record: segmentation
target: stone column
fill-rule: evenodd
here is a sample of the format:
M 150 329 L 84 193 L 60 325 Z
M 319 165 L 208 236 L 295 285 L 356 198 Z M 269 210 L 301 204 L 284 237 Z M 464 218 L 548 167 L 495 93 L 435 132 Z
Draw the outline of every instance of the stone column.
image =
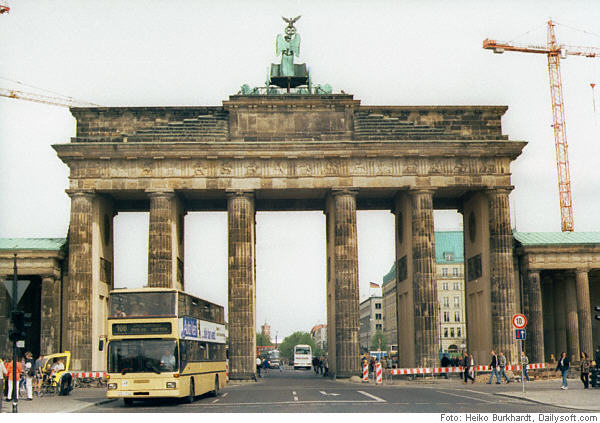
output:
M 546 311 L 543 315 L 543 330 L 544 344 L 545 360 L 550 362 L 550 355 L 552 354 L 556 357 L 555 333 L 554 310 L 555 298 L 552 280 L 549 276 L 544 276 L 542 279 L 542 310 Z
M 528 281 L 528 304 L 529 308 L 528 323 L 528 329 L 531 349 L 529 352 L 529 358 L 531 363 L 544 362 L 544 340 L 543 319 L 542 296 L 540 281 L 540 271 L 530 271 L 527 273 Z
M 555 357 L 557 361 L 560 357 L 562 352 L 567 352 L 567 341 L 566 318 L 566 289 L 564 277 L 561 273 L 556 273 L 553 275 L 554 285 L 554 305 L 555 327 L 555 340 L 556 352 Z
M 93 280 L 92 276 L 93 258 L 92 244 L 93 238 L 93 215 L 95 194 L 90 191 L 69 191 L 71 203 L 69 234 L 69 279 L 67 287 L 67 296 L 68 300 L 67 309 L 67 347 L 72 353 L 72 366 L 74 370 L 91 370 L 93 349 L 91 333 L 92 329 L 92 300 Z
M 580 350 L 587 353 L 588 357 L 592 357 L 593 346 L 592 331 L 591 305 L 590 298 L 590 291 L 588 275 L 588 271 L 585 269 L 576 269 L 577 310 L 579 323 Z
M 332 190 L 333 234 L 333 261 L 333 275 L 335 311 L 335 348 L 336 360 L 335 375 L 341 379 L 360 374 L 359 363 L 360 352 L 359 345 L 359 300 L 358 277 L 358 262 L 356 216 L 356 192 L 348 190 Z
M 567 273 L 565 283 L 566 281 L 566 295 L 565 299 L 566 307 L 567 346 L 567 353 L 571 361 L 579 361 L 579 320 L 577 310 L 577 293 L 575 279 L 575 275 L 572 273 Z
M 160 190 L 158 191 L 148 191 L 150 202 L 149 235 L 148 280 L 148 287 L 183 288 L 183 211 L 173 190 Z
M 497 189 L 488 191 L 490 248 L 490 277 L 492 324 L 492 342 L 498 351 L 503 351 L 509 363 L 518 363 L 517 347 L 512 335 L 512 317 L 517 309 L 516 302 L 517 297 L 515 288 L 513 258 L 513 240 L 510 222 L 509 189 Z
M 410 192 L 412 208 L 412 251 L 413 273 L 415 358 L 417 367 L 433 367 L 438 364 L 440 320 L 435 273 L 435 251 L 433 209 L 433 191 L 425 190 L 416 190 Z
M 46 276 L 42 278 L 41 295 L 41 317 L 40 340 L 40 352 L 45 355 L 54 353 L 60 350 L 60 337 L 61 311 L 60 307 L 62 294 L 60 284 L 60 280 L 58 280 L 53 276 Z
M 230 192 L 228 196 L 227 208 L 228 216 L 228 313 L 229 317 L 230 379 L 253 379 L 256 372 L 256 348 L 255 251 L 255 210 L 253 194 L 246 192 Z

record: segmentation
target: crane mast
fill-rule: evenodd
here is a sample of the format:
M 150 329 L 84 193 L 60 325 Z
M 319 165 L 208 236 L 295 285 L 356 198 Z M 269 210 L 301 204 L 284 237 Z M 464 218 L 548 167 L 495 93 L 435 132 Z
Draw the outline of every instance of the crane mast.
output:
M 512 51 L 529 53 L 546 54 L 548 59 L 548 66 L 550 90 L 552 107 L 558 181 L 559 196 L 561 215 L 561 232 L 574 232 L 573 210 L 566 131 L 564 103 L 560 67 L 560 59 L 572 55 L 594 58 L 600 58 L 600 49 L 593 47 L 567 46 L 558 44 L 554 29 L 555 23 L 551 19 L 547 23 L 547 46 L 519 45 L 512 43 L 503 43 L 488 39 L 483 41 L 483 48 L 492 50 L 496 53 L 503 53 L 507 51 Z

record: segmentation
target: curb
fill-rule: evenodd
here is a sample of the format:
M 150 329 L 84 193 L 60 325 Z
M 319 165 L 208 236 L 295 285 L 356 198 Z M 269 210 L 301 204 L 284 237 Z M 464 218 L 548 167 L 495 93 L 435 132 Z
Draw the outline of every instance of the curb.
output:
M 513 394 L 509 394 L 499 392 L 494 395 L 497 395 L 509 398 L 516 399 L 533 403 L 551 406 L 565 409 L 570 410 L 579 410 L 598 413 L 598 410 L 592 410 L 575 406 L 568 406 L 552 403 L 542 401 L 524 397 L 520 397 Z

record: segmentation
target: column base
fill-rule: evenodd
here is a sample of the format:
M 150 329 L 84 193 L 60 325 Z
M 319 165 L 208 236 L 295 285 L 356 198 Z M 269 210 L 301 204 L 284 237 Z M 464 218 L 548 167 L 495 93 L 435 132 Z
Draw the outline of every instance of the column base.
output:
M 257 376 L 255 373 L 240 373 L 234 374 L 230 373 L 229 375 L 229 379 L 231 380 L 242 381 L 255 381 Z

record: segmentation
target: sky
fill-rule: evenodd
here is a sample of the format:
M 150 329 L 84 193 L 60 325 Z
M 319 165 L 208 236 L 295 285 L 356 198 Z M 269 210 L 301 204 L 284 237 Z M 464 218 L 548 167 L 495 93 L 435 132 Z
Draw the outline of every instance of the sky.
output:
M 511 139 L 529 142 L 512 167 L 511 220 L 518 231 L 560 231 L 560 215 L 546 56 L 508 52 L 500 56 L 481 48 L 484 38 L 527 44 L 545 45 L 547 19 L 556 20 L 559 44 L 600 47 L 600 2 L 582 1 L 327 1 L 267 1 L 37 0 L 10 0 L 11 13 L 0 17 L 0 87 L 49 95 L 58 94 L 105 106 L 219 105 L 244 84 L 263 86 L 269 64 L 279 62 L 275 54 L 275 37 L 286 27 L 281 17 L 303 16 L 295 25 L 302 38 L 298 63 L 308 63 L 314 83 L 329 83 L 335 91 L 350 93 L 364 105 L 508 105 L 502 121 L 503 133 Z M 68 142 L 75 133 L 75 121 L 67 108 L 0 97 L 0 237 L 66 237 L 69 222 L 68 171 L 50 145 Z M 325 220 L 322 212 L 284 213 L 257 213 L 257 325 L 267 322 L 280 339 L 297 330 L 308 331 L 315 324 L 326 322 L 325 297 Z M 589 83 L 600 83 L 600 60 L 570 56 L 561 63 L 576 231 L 600 231 L 597 211 L 600 207 L 600 99 Z M 227 238 L 225 213 L 188 213 L 185 224 L 185 278 L 188 291 L 208 300 L 227 305 Z M 389 211 L 358 211 L 359 279 L 361 300 L 369 295 L 369 281 L 379 283 L 394 261 L 393 216 Z M 148 213 L 121 213 L 115 219 L 115 286 L 138 287 L 146 283 L 148 236 Z M 435 230 L 454 230 L 462 228 L 458 213 L 452 212 L 436 213 Z

